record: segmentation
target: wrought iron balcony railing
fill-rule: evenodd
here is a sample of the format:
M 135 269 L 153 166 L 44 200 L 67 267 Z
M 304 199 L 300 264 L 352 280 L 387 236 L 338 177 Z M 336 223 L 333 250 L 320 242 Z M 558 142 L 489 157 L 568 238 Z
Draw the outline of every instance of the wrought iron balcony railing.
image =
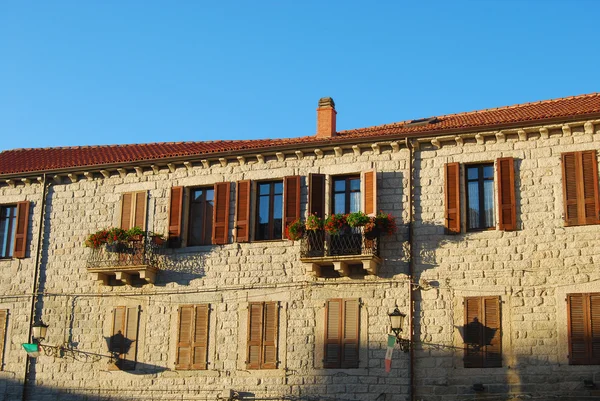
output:
M 132 241 L 110 244 L 106 244 L 98 248 L 92 248 L 87 260 L 87 267 L 89 271 L 97 275 L 97 279 L 107 284 L 109 277 L 114 276 L 119 281 L 130 283 L 132 275 L 139 275 L 140 278 L 149 282 L 154 282 L 155 274 L 159 269 L 162 262 L 163 245 L 144 238 L 138 241 Z
M 379 256 L 379 236 L 371 233 L 365 233 L 363 227 L 349 228 L 338 235 L 331 235 L 322 231 L 307 231 L 306 235 L 302 238 L 301 247 L 301 258 L 314 258 L 330 256 L 367 255 Z

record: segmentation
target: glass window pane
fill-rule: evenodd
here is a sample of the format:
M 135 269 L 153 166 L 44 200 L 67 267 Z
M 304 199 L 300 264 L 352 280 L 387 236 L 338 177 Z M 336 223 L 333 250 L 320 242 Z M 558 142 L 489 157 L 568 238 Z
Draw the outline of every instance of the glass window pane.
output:
M 345 191 L 346 184 L 345 180 L 335 180 L 334 183 L 334 191 L 337 192 Z
M 467 167 L 467 179 L 470 180 L 474 180 L 478 178 L 478 167 L 474 166 L 476 167 Z
M 214 189 L 206 189 L 206 200 L 209 201 L 213 201 L 214 199 Z
M 360 191 L 360 178 L 350 179 L 350 190 L 353 191 Z
M 352 213 L 360 211 L 360 192 L 354 192 L 350 194 L 350 209 L 347 213 Z
M 270 193 L 270 184 L 268 183 L 262 183 L 264 184 L 259 184 L 259 195 L 266 195 Z
M 495 225 L 494 218 L 494 198 L 493 185 L 493 181 L 488 180 L 484 182 L 484 196 L 483 201 L 484 199 L 485 221 L 485 227 L 492 227 Z
M 339 194 L 335 194 L 334 197 L 334 213 L 345 213 L 345 193 L 341 193 Z
M 281 219 L 282 217 L 283 198 L 282 195 L 277 195 L 273 197 L 273 218 L 277 219 Z
M 483 177 L 487 179 L 493 179 L 494 173 L 493 169 L 493 165 L 486 165 L 488 166 L 483 166 Z
M 277 182 L 275 183 L 274 184 L 274 189 L 273 193 L 276 195 L 282 194 L 283 192 L 283 183 L 281 182 Z
M 468 212 L 468 228 L 471 229 L 475 228 L 479 228 L 479 218 L 480 214 L 479 205 L 479 194 L 478 189 L 480 184 L 476 181 L 477 182 L 469 182 L 468 185 L 467 214 Z
M 13 253 L 14 240 L 16 229 L 16 206 L 4 206 L 0 208 L 0 246 L 2 247 L 0 250 L 0 257 L 5 258 L 12 257 Z

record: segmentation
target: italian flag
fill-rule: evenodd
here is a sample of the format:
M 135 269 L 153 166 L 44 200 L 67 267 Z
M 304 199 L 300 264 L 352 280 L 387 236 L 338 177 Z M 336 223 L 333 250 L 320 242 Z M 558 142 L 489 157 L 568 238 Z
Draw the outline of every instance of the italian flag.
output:
M 396 337 L 393 335 L 388 335 L 387 348 L 385 359 L 385 369 L 388 374 L 391 370 L 391 365 L 393 352 L 396 342 Z

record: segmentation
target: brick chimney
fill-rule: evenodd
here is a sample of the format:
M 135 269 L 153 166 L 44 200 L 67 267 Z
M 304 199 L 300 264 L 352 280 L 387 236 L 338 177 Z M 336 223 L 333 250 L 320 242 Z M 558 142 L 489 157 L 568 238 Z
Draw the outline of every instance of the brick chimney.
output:
M 319 105 L 317 109 L 317 131 L 316 136 L 319 138 L 328 138 L 336 136 L 336 116 L 335 103 L 331 97 L 324 97 L 319 100 Z

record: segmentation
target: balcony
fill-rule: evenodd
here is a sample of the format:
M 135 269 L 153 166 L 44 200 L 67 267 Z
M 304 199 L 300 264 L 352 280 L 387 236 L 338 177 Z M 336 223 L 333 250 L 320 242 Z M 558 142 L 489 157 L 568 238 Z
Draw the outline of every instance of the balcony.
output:
M 365 234 L 363 227 L 348 228 L 344 233 L 337 235 L 331 235 L 321 231 L 307 231 L 301 242 L 301 260 L 306 266 L 308 274 L 318 277 L 324 277 L 323 267 L 330 267 L 341 276 L 351 276 L 351 266 L 360 265 L 369 275 L 376 275 L 381 261 L 379 254 L 379 236 L 372 233 Z
M 157 273 L 162 262 L 163 245 L 151 240 L 143 239 L 136 241 L 131 241 L 113 244 L 105 244 L 97 248 L 92 248 L 87 261 L 87 271 L 93 274 L 94 279 L 101 282 L 105 285 L 113 284 L 120 282 L 131 285 L 137 278 L 148 283 L 154 283 Z

